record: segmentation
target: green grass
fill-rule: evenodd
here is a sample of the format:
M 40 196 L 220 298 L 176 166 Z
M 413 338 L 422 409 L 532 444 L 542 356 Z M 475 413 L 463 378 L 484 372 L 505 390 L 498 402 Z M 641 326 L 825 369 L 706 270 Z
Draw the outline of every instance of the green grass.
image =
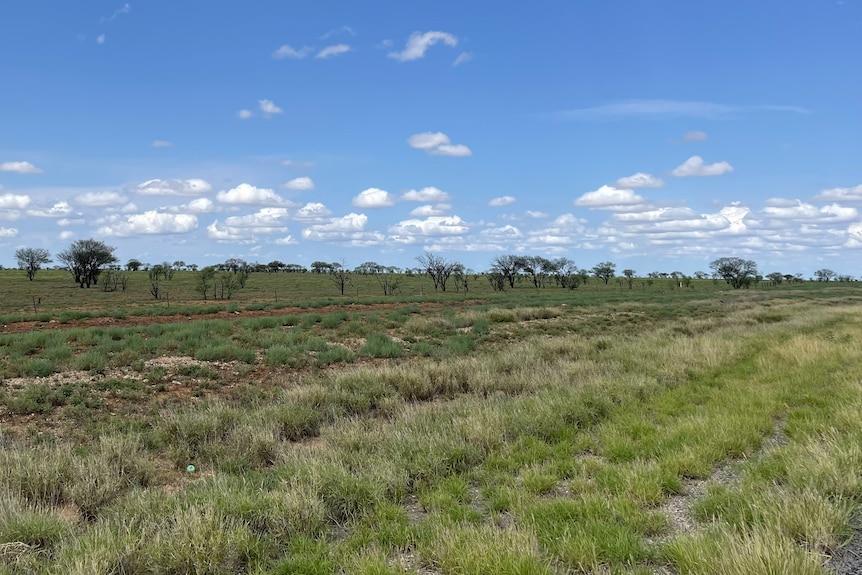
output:
M 707 291 L 609 290 L 590 284 L 572 292 L 503 293 L 467 307 L 425 308 L 393 299 L 396 309 L 324 310 L 313 305 L 281 315 L 244 318 L 245 302 L 230 319 L 184 321 L 140 327 L 71 328 L 0 337 L 0 360 L 7 375 L 28 361 L 51 361 L 52 373 L 85 368 L 87 381 L 56 381 L 33 374 L 0 388 L 0 433 L 0 546 L 5 544 L 0 571 L 38 573 L 154 573 L 403 573 L 423 570 L 444 573 L 651 573 L 664 565 L 679 573 L 822 573 L 822 559 L 840 546 L 862 498 L 862 402 L 857 389 L 862 376 L 862 298 L 847 289 L 722 292 L 734 305 L 717 305 Z M 662 510 L 669 498 L 686 494 L 694 481 L 707 481 L 704 497 L 690 503 L 697 532 L 681 531 Z M 150 368 L 143 361 L 169 354 L 186 359 Z

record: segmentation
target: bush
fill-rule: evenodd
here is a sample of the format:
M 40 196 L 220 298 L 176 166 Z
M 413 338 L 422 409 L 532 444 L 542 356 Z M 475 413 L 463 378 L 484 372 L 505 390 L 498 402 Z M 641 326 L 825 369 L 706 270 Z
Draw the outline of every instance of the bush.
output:
M 382 358 L 396 358 L 403 356 L 403 346 L 399 343 L 392 340 L 388 335 L 381 333 L 373 333 L 368 336 L 365 345 L 361 348 L 361 353 L 366 356 Z

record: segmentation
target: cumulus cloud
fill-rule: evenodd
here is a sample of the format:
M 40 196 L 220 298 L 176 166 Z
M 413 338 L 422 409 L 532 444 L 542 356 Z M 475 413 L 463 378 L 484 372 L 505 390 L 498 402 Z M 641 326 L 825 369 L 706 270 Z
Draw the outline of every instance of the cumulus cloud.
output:
M 792 200 L 777 198 L 771 198 L 766 202 L 763 213 L 771 218 L 780 219 L 803 220 L 826 222 L 849 221 L 858 218 L 859 212 L 856 208 L 842 206 L 836 203 L 818 208 L 813 205 L 797 200 Z
M 88 192 L 74 197 L 75 202 L 80 205 L 92 207 L 100 207 L 119 206 L 128 201 L 127 197 L 117 192 Z
M 452 207 L 450 204 L 441 203 L 434 205 L 426 205 L 420 206 L 412 210 L 409 215 L 416 217 L 424 217 L 445 215 Z
M 196 198 L 187 204 L 166 208 L 170 211 L 184 213 L 196 213 L 200 214 L 207 213 L 212 213 L 220 210 L 210 198 Z
M 564 246 L 569 247 L 578 246 L 580 241 L 587 238 L 587 221 L 570 214 L 562 214 L 547 224 L 540 229 L 527 232 L 527 236 L 523 243 L 526 249 L 551 249 Z
M 154 140 L 151 145 L 151 146 L 156 148 L 167 147 L 172 147 L 173 143 L 169 141 L 163 140 Z
M 616 187 L 629 189 L 638 188 L 655 188 L 662 187 L 666 184 L 662 179 L 647 173 L 639 172 L 629 176 L 621 178 L 616 182 Z
M 68 231 L 63 231 L 59 234 L 58 235 L 58 239 L 63 240 L 68 240 L 74 237 L 75 236 L 74 232 L 70 231 L 66 230 Z
M 11 172 L 21 174 L 38 174 L 44 171 L 27 161 L 9 161 L 7 162 L 0 163 L 0 171 Z
M 262 113 L 267 117 L 272 115 L 279 114 L 283 113 L 283 110 L 276 105 L 272 100 L 264 99 L 259 100 L 259 107 Z
M 835 188 L 824 190 L 813 199 L 823 201 L 848 202 L 858 202 L 862 201 L 862 184 L 853 187 Z
M 212 191 L 212 187 L 210 183 L 201 179 L 190 179 L 184 180 L 174 179 L 168 180 L 154 179 L 143 182 L 134 189 L 138 194 L 145 195 L 163 195 L 194 196 L 203 195 Z
M 9 193 L 0 195 L 0 209 L 24 209 L 28 207 L 32 200 L 28 195 L 20 195 Z
M 313 180 L 309 177 L 297 177 L 285 183 L 281 187 L 292 190 L 299 190 L 301 191 L 314 189 L 314 184 Z
M 422 150 L 430 155 L 459 157 L 472 156 L 472 151 L 466 145 L 458 144 L 451 144 L 449 137 L 445 134 L 441 132 L 426 132 L 412 135 L 408 140 L 408 144 L 413 148 Z
M 496 197 L 489 201 L 488 205 L 492 207 L 498 207 L 507 206 L 515 202 L 516 198 L 512 196 L 507 196 Z
M 303 230 L 302 234 L 305 239 L 316 241 L 330 241 L 361 240 L 366 237 L 363 232 L 368 220 L 367 216 L 363 214 L 351 213 L 341 217 L 331 218 L 325 223 L 315 224 Z
M 630 189 L 623 189 L 611 186 L 605 185 L 597 190 L 585 193 L 574 201 L 575 205 L 592 209 L 606 209 L 615 210 L 625 206 L 640 205 L 645 203 L 645 198 L 638 195 Z
M 56 221 L 57 225 L 63 227 L 75 225 L 81 225 L 87 222 L 82 218 L 75 219 L 67 218 L 62 218 Z
M 427 50 L 439 42 L 451 47 L 457 46 L 458 42 L 457 38 L 453 35 L 445 32 L 437 31 L 430 31 L 424 33 L 416 32 L 411 35 L 408 40 L 405 47 L 402 51 L 394 51 L 389 53 L 388 57 L 403 62 L 410 61 L 423 58 Z
M 248 205 L 281 205 L 287 202 L 271 189 L 259 188 L 246 183 L 243 183 L 227 191 L 221 191 L 216 196 L 217 201 L 227 204 Z
M 417 219 L 404 220 L 390 227 L 389 232 L 397 236 L 426 236 L 459 235 L 468 233 L 470 229 L 462 219 L 458 216 L 432 216 L 423 220 Z
M 376 188 L 370 188 L 361 192 L 353 198 L 352 203 L 356 207 L 373 209 L 387 207 L 394 205 L 394 201 L 392 197 L 387 191 Z
M 433 186 L 429 186 L 418 190 L 410 190 L 402 194 L 400 199 L 404 201 L 427 202 L 444 202 L 449 201 L 450 197 L 449 194 Z
M 336 45 L 328 46 L 322 49 L 315 57 L 319 59 L 325 59 L 334 56 L 340 55 L 351 51 L 350 45 L 344 44 L 338 44 Z
M 98 235 L 125 237 L 142 234 L 179 234 L 191 232 L 198 227 L 198 221 L 196 216 L 189 214 L 172 214 L 154 211 L 149 211 L 139 214 L 128 215 L 123 218 L 118 217 L 114 220 L 100 227 L 97 232 Z
M 294 215 L 294 219 L 302 221 L 307 221 L 314 222 L 321 221 L 331 215 L 331 211 L 323 204 L 318 202 L 309 202 L 297 210 Z
M 299 242 L 290 235 L 289 235 L 282 238 L 276 239 L 273 243 L 277 245 L 295 245 Z
M 684 140 L 688 142 L 694 142 L 705 141 L 708 139 L 708 135 L 704 131 L 688 131 L 683 137 Z
M 254 240 L 257 234 L 269 234 L 284 233 L 288 231 L 285 221 L 288 215 L 287 208 L 268 207 L 261 209 L 254 213 L 241 216 L 234 216 L 226 218 L 223 224 L 216 220 L 206 228 L 208 237 L 221 241 L 231 241 L 250 242 Z
M 46 209 L 31 209 L 27 211 L 27 215 L 38 217 L 62 217 L 67 216 L 73 212 L 71 205 L 67 202 L 61 201 Z M 0 197 L 0 206 L 2 206 L 2 197 Z
M 275 59 L 302 59 L 308 56 L 312 51 L 312 47 L 305 46 L 299 49 L 295 49 L 286 44 L 281 46 L 273 52 L 272 57 Z
M 18 228 L 10 228 L 0 227 L 0 238 L 7 238 L 16 237 L 18 234 Z
M 237 112 L 237 116 L 241 119 L 247 119 L 251 118 L 253 114 L 250 110 L 246 109 L 242 109 Z
M 673 170 L 672 174 L 677 177 L 708 176 L 719 176 L 733 171 L 733 167 L 726 161 L 717 162 L 712 164 L 705 164 L 703 158 L 699 156 L 692 156 L 682 164 Z

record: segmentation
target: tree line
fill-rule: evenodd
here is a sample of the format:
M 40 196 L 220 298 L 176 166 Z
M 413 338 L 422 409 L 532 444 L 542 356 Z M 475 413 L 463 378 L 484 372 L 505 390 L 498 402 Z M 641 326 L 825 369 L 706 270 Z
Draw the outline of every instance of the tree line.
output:
M 128 281 L 123 271 L 147 271 L 153 298 L 160 299 L 169 295 L 164 283 L 171 280 L 175 271 L 191 271 L 196 273 L 196 289 L 203 299 L 229 299 L 243 287 L 252 272 L 279 273 L 310 273 L 327 275 L 343 296 L 354 274 L 375 277 L 386 295 L 398 293 L 402 276 L 427 275 L 435 290 L 446 291 L 450 289 L 467 292 L 474 280 L 484 277 L 494 291 L 503 291 L 525 282 L 536 290 L 551 286 L 574 290 L 592 279 L 607 284 L 613 279 L 631 289 L 638 275 L 634 269 L 625 269 L 617 276 L 615 262 L 603 261 L 588 269 L 578 267 L 573 260 L 563 257 L 551 259 L 540 256 L 505 254 L 493 258 L 487 271 L 477 273 L 457 261 L 429 252 L 415 258 L 418 266 L 414 268 L 400 268 L 367 261 L 351 269 L 343 262 L 313 261 L 309 268 L 299 264 L 286 264 L 278 260 L 265 264 L 247 262 L 239 258 L 230 258 L 222 263 L 204 267 L 179 261 L 156 264 L 144 263 L 133 257 L 122 267 L 115 255 L 116 248 L 94 239 L 75 240 L 68 248 L 56 254 L 60 267 L 69 271 L 75 282 L 82 288 L 101 284 L 106 291 L 125 289 Z M 645 280 L 650 283 L 657 278 L 670 278 L 688 287 L 692 279 L 710 279 L 724 281 L 735 289 L 745 289 L 764 281 L 774 284 L 804 282 L 802 274 L 785 274 L 773 272 L 765 276 L 760 274 L 756 262 L 737 257 L 721 257 L 709 263 L 710 273 L 699 271 L 690 276 L 680 272 L 648 272 Z M 48 249 L 23 247 L 15 251 L 18 268 L 25 271 L 29 280 L 33 281 L 38 271 L 53 261 Z M 816 271 L 811 279 L 819 282 L 854 281 L 852 276 L 838 274 L 832 270 L 824 268 Z

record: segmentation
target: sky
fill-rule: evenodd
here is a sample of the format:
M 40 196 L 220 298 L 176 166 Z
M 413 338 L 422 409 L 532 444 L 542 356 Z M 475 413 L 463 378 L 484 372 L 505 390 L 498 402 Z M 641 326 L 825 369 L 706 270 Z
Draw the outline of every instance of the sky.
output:
M 0 265 L 14 266 L 16 248 L 46 248 L 54 255 L 79 239 L 95 238 L 115 247 L 119 260 L 211 264 L 234 257 L 253 262 L 338 262 L 352 268 L 368 260 L 389 266 L 418 267 L 417 257 L 431 252 L 480 272 L 505 253 L 568 258 L 585 269 L 605 260 L 636 271 L 705 271 L 716 257 L 742 257 L 757 262 L 762 273 L 811 273 L 823 267 L 862 277 L 862 0 L 571 0 L 523 2 L 444 0 L 257 0 L 253 2 L 140 0 L 5 0 L 0 11 Z

